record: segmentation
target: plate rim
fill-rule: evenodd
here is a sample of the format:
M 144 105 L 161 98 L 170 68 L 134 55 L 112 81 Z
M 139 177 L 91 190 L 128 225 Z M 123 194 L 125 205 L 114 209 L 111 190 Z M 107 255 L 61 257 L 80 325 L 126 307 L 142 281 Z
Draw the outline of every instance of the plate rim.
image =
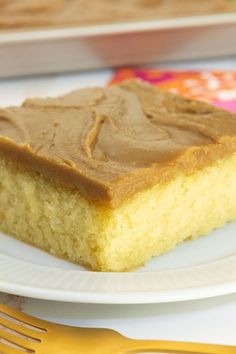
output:
M 190 301 L 211 298 L 232 294 L 236 292 L 236 281 L 227 283 L 214 284 L 209 286 L 176 290 L 173 294 L 173 291 L 162 291 L 157 294 L 155 291 L 151 292 L 142 293 L 138 295 L 133 292 L 129 292 L 125 294 L 116 292 L 114 293 L 106 293 L 106 292 L 94 295 L 92 292 L 74 292 L 66 290 L 57 290 L 53 289 L 53 295 L 50 290 L 43 288 L 39 288 L 21 285 L 11 285 L 0 280 L 0 291 L 6 293 L 13 295 L 26 297 L 43 300 L 52 301 L 74 303 L 101 304 L 112 304 L 116 305 L 127 304 L 149 304 L 166 303 Z
M 117 291 L 101 290 L 103 291 L 63 289 L 55 287 L 35 286 L 17 281 L 12 282 L 5 279 L 9 273 L 9 268 L 3 269 L 1 265 L 2 270 L 0 276 L 0 291 L 10 294 L 44 300 L 49 300 L 65 302 L 78 303 L 105 304 L 137 304 L 160 303 L 176 302 L 201 299 L 231 294 L 236 292 L 236 268 L 232 278 L 225 281 L 221 279 L 223 273 L 227 273 L 235 261 L 236 264 L 236 255 L 227 256 L 218 260 L 195 266 L 153 271 L 125 273 L 104 273 L 77 270 L 71 269 L 62 269 L 54 267 L 35 264 L 17 259 L 0 252 L 0 263 L 4 264 L 13 263 L 13 272 L 10 268 L 10 274 L 14 272 L 14 261 L 20 268 L 28 270 L 32 269 L 37 271 L 41 269 L 49 273 L 65 274 L 78 276 L 82 280 L 88 276 L 98 277 L 108 279 L 115 276 L 119 280 L 136 278 L 135 281 L 141 279 L 148 275 L 152 277 L 164 276 L 169 275 L 171 280 L 172 272 L 175 276 L 184 272 L 196 272 L 200 274 L 206 270 L 208 273 L 223 268 L 224 272 L 219 275 L 219 280 L 208 284 L 172 289 L 151 290 Z

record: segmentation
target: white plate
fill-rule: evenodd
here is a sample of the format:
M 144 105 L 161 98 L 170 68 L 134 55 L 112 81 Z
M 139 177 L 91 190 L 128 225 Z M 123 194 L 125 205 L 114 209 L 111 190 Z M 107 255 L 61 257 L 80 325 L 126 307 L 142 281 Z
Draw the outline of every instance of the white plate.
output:
M 198 299 L 232 293 L 236 291 L 236 222 L 227 225 L 209 235 L 194 241 L 188 241 L 180 245 L 168 254 L 155 258 L 144 267 L 133 272 L 125 273 L 103 273 L 91 272 L 77 265 L 55 258 L 44 252 L 33 247 L 24 244 L 0 233 L 0 291 L 36 298 L 73 302 L 102 303 L 150 303 L 167 302 Z

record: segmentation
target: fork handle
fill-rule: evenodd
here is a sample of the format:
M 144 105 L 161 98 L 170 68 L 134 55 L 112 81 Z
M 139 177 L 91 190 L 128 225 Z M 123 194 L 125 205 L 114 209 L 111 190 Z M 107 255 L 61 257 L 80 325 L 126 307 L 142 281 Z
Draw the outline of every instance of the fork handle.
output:
M 149 340 L 135 340 L 129 339 L 127 342 L 128 345 L 125 353 L 142 353 L 141 350 L 151 350 L 154 354 L 154 350 L 158 353 L 189 354 L 236 354 L 236 346 L 232 346 L 212 344 L 208 344 L 185 342 L 165 341 L 161 341 L 157 340 L 155 341 Z

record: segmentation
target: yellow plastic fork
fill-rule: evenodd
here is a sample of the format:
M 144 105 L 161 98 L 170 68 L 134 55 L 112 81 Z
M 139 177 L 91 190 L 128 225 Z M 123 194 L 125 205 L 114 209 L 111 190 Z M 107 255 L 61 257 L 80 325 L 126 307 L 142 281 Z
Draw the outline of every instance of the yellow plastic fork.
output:
M 0 354 L 7 354 L 68 354 L 111 354 L 158 353 L 197 354 L 236 354 L 236 346 L 230 346 L 193 343 L 166 341 L 155 341 L 135 340 L 127 338 L 112 330 L 108 329 L 78 328 L 55 324 L 35 318 L 1 304 L 0 305 Z

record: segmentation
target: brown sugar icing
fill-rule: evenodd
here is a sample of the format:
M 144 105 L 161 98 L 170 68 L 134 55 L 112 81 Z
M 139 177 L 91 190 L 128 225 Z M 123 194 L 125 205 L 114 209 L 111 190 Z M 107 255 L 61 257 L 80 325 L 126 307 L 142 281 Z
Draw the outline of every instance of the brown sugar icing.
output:
M 122 202 L 136 193 L 158 183 L 164 183 L 172 179 L 178 173 L 190 174 L 212 163 L 217 159 L 236 151 L 236 117 L 232 114 L 204 103 L 167 93 L 137 80 L 130 80 L 112 87 L 82 89 L 57 98 L 35 99 L 26 100 L 21 107 L 10 107 L 0 110 L 0 153 L 3 158 L 12 159 L 32 170 L 39 172 L 51 179 L 57 179 L 76 188 L 88 199 L 113 207 L 119 206 Z

